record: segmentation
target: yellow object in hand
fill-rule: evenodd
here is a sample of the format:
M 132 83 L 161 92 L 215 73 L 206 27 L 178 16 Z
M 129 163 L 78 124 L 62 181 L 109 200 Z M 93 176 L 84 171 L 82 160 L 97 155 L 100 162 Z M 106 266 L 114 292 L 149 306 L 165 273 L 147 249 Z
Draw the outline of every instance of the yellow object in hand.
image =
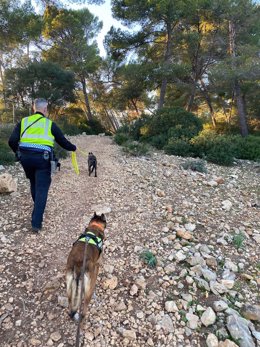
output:
M 76 174 L 79 175 L 79 170 L 77 161 L 76 152 L 72 152 L 71 155 L 72 165 L 74 169 Z

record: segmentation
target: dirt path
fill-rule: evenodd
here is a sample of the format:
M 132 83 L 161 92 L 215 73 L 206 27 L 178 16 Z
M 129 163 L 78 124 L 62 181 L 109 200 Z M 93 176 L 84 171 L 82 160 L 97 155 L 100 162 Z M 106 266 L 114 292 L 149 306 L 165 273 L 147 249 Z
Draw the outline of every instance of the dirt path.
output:
M 258 301 L 257 289 L 252 289 L 257 277 L 256 265 L 259 258 L 257 239 L 260 225 L 260 216 L 256 217 L 257 208 L 250 208 L 256 197 L 257 188 L 260 179 L 253 164 L 245 173 L 244 168 L 226 169 L 210 165 L 211 174 L 207 176 L 183 171 L 179 168 L 180 158 L 156 155 L 151 158 L 125 158 L 118 147 L 107 137 L 84 135 L 72 138 L 72 142 L 85 152 L 93 151 L 98 159 L 98 177 L 88 177 L 86 157 L 78 153 L 77 157 L 81 172 L 78 177 L 72 170 L 70 159 L 63 160 L 61 172 L 54 176 L 49 195 L 43 230 L 39 236 L 28 232 L 31 208 L 28 184 L 20 167 L 10 168 L 10 172 L 18 177 L 19 188 L 17 193 L 0 197 L 1 252 L 0 315 L 0 347 L 59 346 L 73 346 L 75 342 L 76 324 L 68 319 L 64 301 L 66 296 L 64 274 L 66 259 L 72 244 L 82 231 L 95 210 L 112 210 L 107 216 L 108 223 L 104 254 L 104 264 L 98 279 L 96 294 L 90 305 L 90 315 L 84 330 L 85 346 L 97 347 L 124 346 L 189 347 L 206 346 L 205 341 L 208 331 L 201 324 L 193 331 L 186 324 L 185 313 L 195 313 L 198 302 L 206 307 L 219 298 L 211 293 L 205 297 L 205 291 L 199 292 L 192 277 L 194 273 L 188 271 L 187 264 L 178 259 L 180 252 L 188 257 L 198 256 L 198 251 L 205 242 L 210 248 L 200 253 L 215 259 L 214 271 L 219 275 L 226 258 L 230 258 L 237 263 L 244 263 L 243 271 L 252 276 L 252 283 L 244 283 L 238 278 L 245 291 L 244 298 L 254 304 Z M 248 231 L 248 237 L 245 241 L 247 248 L 242 253 L 229 242 L 217 245 L 216 240 L 236 230 Z M 192 242 L 176 239 L 176 227 L 184 229 L 184 225 L 196 225 L 196 233 Z M 139 256 L 142 249 L 149 249 L 158 257 L 157 269 L 148 268 L 140 260 Z M 221 208 L 221 202 L 228 199 L 234 204 L 229 214 Z M 216 187 L 207 183 L 221 175 L 225 183 Z M 165 309 L 165 301 L 175 301 L 178 305 L 171 310 Z

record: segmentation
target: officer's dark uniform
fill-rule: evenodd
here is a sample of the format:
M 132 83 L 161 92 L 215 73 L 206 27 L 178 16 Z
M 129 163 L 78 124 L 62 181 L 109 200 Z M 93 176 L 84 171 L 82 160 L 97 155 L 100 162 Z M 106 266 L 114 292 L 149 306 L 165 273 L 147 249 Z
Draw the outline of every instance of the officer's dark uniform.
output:
M 26 176 L 30 181 L 31 195 L 34 202 L 34 206 L 32 214 L 32 227 L 35 232 L 41 229 L 42 225 L 43 216 L 47 200 L 48 192 L 51 182 L 51 168 L 50 159 L 53 152 L 54 140 L 63 148 L 69 151 L 76 151 L 76 146 L 74 145 L 65 138 L 60 129 L 56 124 L 44 116 L 41 112 L 38 112 L 31 116 L 23 118 L 14 129 L 9 139 L 9 145 L 16 154 L 19 148 L 20 156 L 20 160 L 25 172 Z

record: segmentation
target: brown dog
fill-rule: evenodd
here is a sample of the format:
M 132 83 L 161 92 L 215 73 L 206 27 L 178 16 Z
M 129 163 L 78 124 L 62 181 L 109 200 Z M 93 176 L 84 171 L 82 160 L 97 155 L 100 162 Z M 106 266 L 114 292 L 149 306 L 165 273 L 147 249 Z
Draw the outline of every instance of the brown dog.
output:
M 70 317 L 78 320 L 78 318 L 83 319 L 86 314 L 87 307 L 90 301 L 95 288 L 96 281 L 99 270 L 99 267 L 101 258 L 102 246 L 104 238 L 104 231 L 106 227 L 106 220 L 104 214 L 98 215 L 95 213 L 85 231 L 73 245 L 72 249 L 68 257 L 66 271 L 66 278 L 67 292 L 69 304 L 69 313 Z M 76 314 L 80 309 L 81 304 L 80 300 L 82 284 L 83 286 L 83 291 L 84 305 L 82 317 Z M 86 248 L 86 262 L 84 272 L 84 278 L 82 282 L 81 274 L 83 263 L 85 246 Z

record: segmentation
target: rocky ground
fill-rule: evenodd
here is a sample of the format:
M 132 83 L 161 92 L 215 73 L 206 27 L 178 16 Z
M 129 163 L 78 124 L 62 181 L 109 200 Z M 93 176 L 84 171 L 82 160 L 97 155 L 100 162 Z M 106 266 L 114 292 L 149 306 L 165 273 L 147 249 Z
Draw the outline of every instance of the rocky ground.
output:
M 203 174 L 183 169 L 181 165 L 186 159 L 155 153 L 146 158 L 127 157 L 108 137 L 82 135 L 71 139 L 84 151 L 93 151 L 98 159 L 98 178 L 87 176 L 87 158 L 78 152 L 78 163 L 81 171 L 79 177 L 73 172 L 70 159 L 62 160 L 62 170 L 54 176 L 49 195 L 43 230 L 38 236 L 29 231 L 32 206 L 28 183 L 19 164 L 12 167 L 1 167 L 0 173 L 8 172 L 18 179 L 18 192 L 0 195 L 0 273 L 0 347 L 53 346 L 74 346 L 77 326 L 67 316 L 64 271 L 68 254 L 72 244 L 81 233 L 95 210 L 107 212 L 107 225 L 103 264 L 98 279 L 95 296 L 91 302 L 82 338 L 84 346 L 99 347 L 122 346 L 166 346 L 187 347 L 191 346 L 226 347 L 238 346 L 247 347 L 260 346 L 260 291 L 260 223 L 259 196 L 260 170 L 258 164 L 242 162 L 230 168 L 207 164 L 208 174 Z M 144 251 L 147 259 L 143 261 L 140 256 Z M 154 259 L 158 260 L 156 266 L 152 267 Z

